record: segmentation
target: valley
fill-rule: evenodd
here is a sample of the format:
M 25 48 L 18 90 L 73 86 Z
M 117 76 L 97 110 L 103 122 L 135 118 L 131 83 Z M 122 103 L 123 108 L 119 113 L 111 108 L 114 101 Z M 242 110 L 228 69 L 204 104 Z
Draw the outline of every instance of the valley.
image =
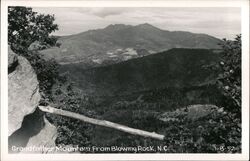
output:
M 47 59 L 54 59 L 60 64 L 59 73 L 67 77 L 71 83 L 70 87 L 54 87 L 53 98 L 59 104 L 67 100 L 71 102 L 80 102 L 69 107 L 62 107 L 63 109 L 77 111 L 87 116 L 115 122 L 131 127 L 164 134 L 169 127 L 160 117 L 163 113 L 198 104 L 213 104 L 219 106 L 223 104 L 223 97 L 215 86 L 216 81 L 215 79 L 218 71 L 211 71 L 205 67 L 220 61 L 220 47 L 218 44 L 222 40 L 203 34 L 197 34 L 180 31 L 174 31 L 172 32 L 159 29 L 149 24 L 143 24 L 135 26 L 119 24 L 115 25 L 110 25 L 104 29 L 92 30 L 74 35 L 60 37 L 58 41 L 61 45 L 60 47 L 53 47 L 39 52 Z M 81 125 L 87 130 L 82 134 L 77 134 L 87 137 L 90 144 L 100 147 L 105 146 L 164 145 L 164 143 L 150 139 L 142 138 L 102 127 L 87 125 Z M 65 140 L 58 141 L 58 144 L 65 143 Z M 63 94 L 72 91 L 69 96 Z M 73 101 L 77 95 L 78 101 Z M 62 133 L 68 133 L 63 130 Z M 72 140 L 67 142 L 76 142 Z M 77 93 L 75 97 L 73 93 Z
M 61 73 L 68 73 L 70 78 L 76 84 L 77 88 L 81 89 L 84 94 L 96 96 L 116 96 L 124 94 L 129 94 L 135 92 L 172 87 L 182 88 L 185 87 L 206 85 L 213 84 L 216 73 L 213 73 L 204 67 L 219 60 L 219 54 L 207 49 L 172 49 L 167 51 L 121 62 L 119 63 L 105 66 L 86 69 L 83 63 L 78 63 L 62 65 L 60 69 Z
M 221 47 L 218 45 L 222 40 L 203 34 L 197 34 L 180 31 L 165 31 L 157 28 L 149 24 L 143 24 L 135 26 L 118 24 L 116 25 L 110 25 L 104 29 L 92 30 L 74 35 L 60 37 L 58 41 L 62 46 L 39 51 L 47 59 L 54 59 L 60 64 L 59 69 L 60 75 L 66 76 L 70 83 L 68 84 L 55 85 L 52 91 L 53 98 L 55 106 L 69 111 L 73 111 L 94 118 L 110 121 L 134 128 L 140 129 L 165 135 L 167 140 L 161 141 L 157 141 L 152 139 L 135 136 L 103 127 L 95 126 L 75 121 L 71 119 L 65 119 L 65 121 L 59 121 L 60 135 L 57 140 L 57 144 L 70 144 L 82 146 L 90 145 L 100 147 L 105 147 L 118 146 L 122 147 L 145 146 L 170 146 L 169 151 L 157 151 L 160 152 L 180 152 L 189 150 L 192 152 L 203 152 L 205 149 L 194 147 L 199 140 L 196 136 L 196 126 L 200 126 L 207 125 L 206 119 L 216 119 L 222 116 L 220 113 L 212 114 L 215 107 L 222 107 L 227 101 L 218 88 L 216 84 L 216 78 L 220 71 L 216 70 L 211 70 L 209 66 L 220 63 L 221 57 Z M 52 122 L 60 120 L 52 117 Z M 75 130 L 74 126 L 78 129 L 86 129 L 83 131 Z M 185 146 L 179 146 L 180 142 L 184 142 Z M 64 102 L 68 102 L 70 106 L 65 106 Z M 208 137 L 212 140 L 216 135 Z M 174 139 L 174 144 L 169 141 Z M 196 117 L 201 118 L 194 121 Z M 216 151 L 212 148 L 210 152 Z M 182 138 L 187 136 L 186 140 Z M 211 147 L 208 143 L 206 146 Z
M 166 51 L 105 66 L 93 67 L 88 69 L 81 63 L 65 64 L 60 66 L 60 73 L 66 74 L 73 83 L 72 89 L 80 94 L 82 99 L 78 111 L 83 114 L 100 119 L 111 121 L 135 128 L 141 129 L 167 135 L 168 124 L 159 118 L 163 113 L 172 111 L 192 105 L 203 104 L 223 105 L 223 97 L 220 92 L 216 87 L 215 82 L 216 72 L 206 69 L 207 66 L 220 60 L 220 54 L 216 51 L 209 49 L 187 49 L 179 48 Z M 163 142 L 131 135 L 103 127 L 95 126 L 91 126 L 88 137 L 91 144 L 99 147 L 106 146 L 111 146 L 160 145 L 164 146 Z M 60 95 L 55 97 L 62 99 Z

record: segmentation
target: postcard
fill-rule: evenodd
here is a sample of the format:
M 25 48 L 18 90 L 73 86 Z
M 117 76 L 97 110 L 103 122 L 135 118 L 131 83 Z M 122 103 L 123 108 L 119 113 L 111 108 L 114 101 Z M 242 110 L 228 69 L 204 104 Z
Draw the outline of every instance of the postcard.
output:
M 10 0 L 1 2 L 1 139 L 1 160 L 184 160 L 248 160 L 249 153 L 249 1 L 245 0 L 236 1 L 194 1 L 72 1 L 19 1 Z

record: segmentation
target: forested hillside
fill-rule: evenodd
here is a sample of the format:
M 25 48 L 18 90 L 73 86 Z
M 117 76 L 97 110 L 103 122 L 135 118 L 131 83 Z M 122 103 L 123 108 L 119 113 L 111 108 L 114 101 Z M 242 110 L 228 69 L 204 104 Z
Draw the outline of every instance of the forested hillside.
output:
M 197 87 L 205 85 L 214 84 L 215 82 L 216 71 L 211 72 L 204 67 L 220 60 L 220 55 L 212 50 L 200 49 L 172 49 L 167 51 L 140 58 L 130 60 L 116 64 L 103 67 L 100 67 L 85 69 L 81 63 L 76 64 L 62 65 L 61 68 L 61 72 L 68 72 L 70 79 L 81 89 L 83 93 L 102 96 L 105 95 L 114 95 L 129 94 L 135 92 L 144 91 L 154 89 L 160 89 L 170 87 L 170 88 Z

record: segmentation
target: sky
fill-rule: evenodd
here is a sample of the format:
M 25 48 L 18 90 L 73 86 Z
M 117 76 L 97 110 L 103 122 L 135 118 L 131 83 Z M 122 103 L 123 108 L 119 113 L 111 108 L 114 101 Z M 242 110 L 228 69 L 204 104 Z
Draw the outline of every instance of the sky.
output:
M 62 8 L 56 7 L 52 8 L 44 7 L 38 8 L 33 8 L 33 10 L 39 13 L 48 14 L 54 14 L 55 18 L 55 23 L 59 25 L 59 30 L 54 33 L 54 35 L 70 35 L 80 33 L 88 30 L 105 28 L 107 26 L 111 24 L 117 24 L 136 25 L 140 24 L 147 23 L 164 30 L 173 31 L 187 31 L 195 33 L 204 33 L 218 38 L 222 38 L 233 39 L 235 35 L 241 33 L 241 12 L 240 8 L 223 8 L 219 7 L 207 8 L 165 8 L 114 8 L 100 8 L 102 7 L 94 8 Z

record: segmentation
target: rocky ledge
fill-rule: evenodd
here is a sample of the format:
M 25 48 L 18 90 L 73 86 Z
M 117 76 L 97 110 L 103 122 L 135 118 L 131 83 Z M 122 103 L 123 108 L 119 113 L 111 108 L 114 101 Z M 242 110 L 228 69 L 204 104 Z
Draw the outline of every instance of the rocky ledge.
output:
M 35 72 L 30 64 L 27 59 L 21 56 L 16 55 L 9 47 L 8 52 L 8 119 L 9 151 L 12 153 L 21 152 L 20 148 L 29 147 L 55 147 L 55 140 L 57 135 L 57 131 L 55 126 L 53 125 L 45 118 L 44 113 L 40 111 L 37 107 L 41 98 L 39 91 L 39 83 Z M 30 153 L 48 153 L 48 151 L 44 150 L 38 151 L 27 151 Z M 17 150 L 18 146 L 20 150 Z

